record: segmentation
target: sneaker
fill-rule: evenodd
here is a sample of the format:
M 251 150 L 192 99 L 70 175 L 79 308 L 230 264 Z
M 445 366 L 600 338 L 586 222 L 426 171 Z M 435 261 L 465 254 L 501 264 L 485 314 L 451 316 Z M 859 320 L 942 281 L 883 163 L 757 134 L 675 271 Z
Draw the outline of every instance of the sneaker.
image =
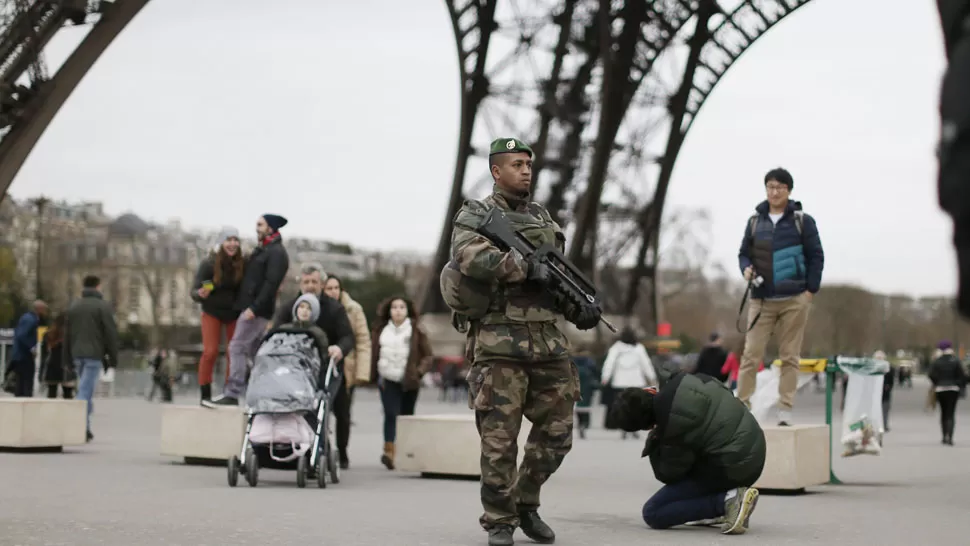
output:
M 224 395 L 211 400 L 202 400 L 201 403 L 203 407 L 214 408 L 232 406 L 239 406 L 239 401 L 237 398 L 225 395 Z
M 779 421 L 778 426 L 791 426 L 792 420 L 792 412 L 789 410 L 778 410 L 778 417 Z
M 510 546 L 514 545 L 514 541 L 513 536 L 514 528 L 507 525 L 496 525 L 488 530 L 488 546 Z
M 94 438 L 94 436 L 89 429 L 86 432 L 86 442 L 91 442 Z
M 754 488 L 748 488 L 742 487 L 734 490 L 734 495 L 730 498 L 725 500 L 725 522 L 721 528 L 722 534 L 744 534 L 747 530 L 750 517 L 756 506 L 759 495 L 759 491 Z
M 725 524 L 728 520 L 723 516 L 721 517 L 698 520 L 685 523 L 684 525 L 689 526 L 716 526 Z
M 519 516 L 520 520 L 519 527 L 525 535 L 536 543 L 545 544 L 551 544 L 555 542 L 556 535 L 552 529 L 543 521 L 535 510 L 520 512 Z

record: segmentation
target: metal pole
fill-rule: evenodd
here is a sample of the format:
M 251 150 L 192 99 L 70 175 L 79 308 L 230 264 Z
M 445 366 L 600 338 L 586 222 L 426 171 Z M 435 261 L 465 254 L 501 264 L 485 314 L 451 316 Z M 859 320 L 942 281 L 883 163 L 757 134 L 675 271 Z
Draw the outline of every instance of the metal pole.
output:
M 43 258 L 43 231 L 44 213 L 50 200 L 43 195 L 33 200 L 37 210 L 37 221 L 35 237 L 36 241 L 35 270 L 36 268 L 35 283 L 35 299 L 44 299 L 42 278 Z
M 838 368 L 834 359 L 829 359 L 826 366 L 826 423 L 828 426 L 828 431 L 830 452 L 830 473 L 829 484 L 838 485 L 843 484 L 834 473 L 833 463 L 834 457 L 834 448 L 832 438 L 833 410 L 833 394 L 835 387 L 835 374 Z
M 30 394 L 34 395 L 39 391 L 40 370 L 43 347 L 43 340 L 41 339 L 36 343 L 35 366 L 33 388 L 34 392 Z

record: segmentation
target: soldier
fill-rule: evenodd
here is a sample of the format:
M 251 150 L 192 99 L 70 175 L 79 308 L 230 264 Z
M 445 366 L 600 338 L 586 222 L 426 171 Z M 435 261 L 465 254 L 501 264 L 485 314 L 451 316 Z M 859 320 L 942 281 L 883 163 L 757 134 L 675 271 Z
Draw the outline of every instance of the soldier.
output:
M 518 526 L 529 539 L 546 544 L 555 542 L 555 533 L 538 515 L 541 485 L 556 471 L 572 446 L 574 405 L 580 395 L 578 373 L 569 358 L 569 345 L 556 320 L 562 315 L 582 329 L 591 329 L 599 322 L 601 311 L 598 304 L 562 303 L 546 289 L 550 280 L 548 267 L 515 251 L 503 252 L 475 230 L 490 210 L 497 207 L 503 210 L 515 229 L 537 247 L 554 242 L 561 250 L 566 240 L 560 227 L 542 206 L 530 201 L 533 150 L 516 138 L 501 138 L 491 144 L 489 162 L 494 182 L 493 194 L 481 201 L 466 201 L 455 218 L 452 239 L 452 260 L 441 273 L 442 296 L 454 312 L 454 327 L 468 335 L 467 355 L 473 363 L 468 373 L 470 408 L 475 410 L 476 423 L 481 439 L 481 499 L 485 511 L 479 522 L 489 533 L 489 546 L 513 545 L 513 531 Z M 517 470 L 517 442 L 523 415 L 533 423 L 521 467 Z

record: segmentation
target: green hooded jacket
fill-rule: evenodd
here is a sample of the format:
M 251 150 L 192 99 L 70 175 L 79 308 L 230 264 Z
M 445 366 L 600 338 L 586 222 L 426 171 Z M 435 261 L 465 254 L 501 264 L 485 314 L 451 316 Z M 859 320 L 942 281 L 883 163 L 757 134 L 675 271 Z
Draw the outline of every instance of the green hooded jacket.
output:
M 766 445 L 764 433 L 752 414 L 723 384 L 704 374 L 678 373 L 661 378 L 661 386 L 654 400 L 655 427 L 648 436 L 642 456 L 649 456 L 656 478 L 666 484 L 692 479 L 707 485 L 716 491 L 753 485 L 761 475 L 765 463 Z

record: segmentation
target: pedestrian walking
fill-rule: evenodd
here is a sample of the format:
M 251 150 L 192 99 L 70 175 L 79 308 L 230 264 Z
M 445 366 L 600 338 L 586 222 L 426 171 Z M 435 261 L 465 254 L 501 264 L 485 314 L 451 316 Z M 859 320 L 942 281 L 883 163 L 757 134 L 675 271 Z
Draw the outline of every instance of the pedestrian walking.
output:
M 334 412 L 336 424 L 336 438 L 341 468 L 345 469 L 349 468 L 348 448 L 352 421 L 352 409 L 354 392 L 357 384 L 366 383 L 369 377 L 372 343 L 366 316 L 362 307 L 343 287 L 342 281 L 334 275 L 327 275 L 323 290 L 324 294 L 342 305 L 347 315 L 354 339 L 353 348 L 343 359 L 344 388 L 338 393 L 334 400 Z
M 966 387 L 968 378 L 962 364 L 954 353 L 951 341 L 944 340 L 938 344 L 938 348 L 941 352 L 940 356 L 931 364 L 929 374 L 936 400 L 940 408 L 940 419 L 943 444 L 952 446 L 955 426 L 955 413 L 960 391 Z
M 91 415 L 93 411 L 93 398 L 95 389 L 103 369 L 107 374 L 117 366 L 119 339 L 112 306 L 103 299 L 100 279 L 96 276 L 90 275 L 84 278 L 81 298 L 73 302 L 67 312 L 64 358 L 73 363 L 78 382 L 76 398 L 87 402 L 87 441 L 91 441 L 94 437 L 91 431 Z
M 429 338 L 420 325 L 420 318 L 412 302 L 405 297 L 393 297 L 380 304 L 372 337 L 372 373 L 377 379 L 384 416 L 383 436 L 384 444 L 380 462 L 391 471 L 395 468 L 395 446 L 398 415 L 414 415 L 416 404 L 424 376 L 430 369 L 433 357 Z
M 475 231 L 492 210 L 500 210 L 513 228 L 537 247 L 551 245 L 563 250 L 566 236 L 545 208 L 531 200 L 533 152 L 529 146 L 515 138 L 501 138 L 491 142 L 488 165 L 494 182 L 493 194 L 480 201 L 466 201 L 454 219 L 451 261 L 441 273 L 442 292 L 446 302 L 455 313 L 453 325 L 467 336 L 466 351 L 472 355 L 468 377 L 470 399 L 481 441 L 481 500 L 484 510 L 479 522 L 489 533 L 489 546 L 513 545 L 513 530 L 519 527 L 528 538 L 541 543 L 553 543 L 557 535 L 538 514 L 540 488 L 559 467 L 573 444 L 574 403 L 580 398 L 578 372 L 569 358 L 569 345 L 557 322 L 560 316 L 585 331 L 598 325 L 602 311 L 597 303 L 554 303 L 545 288 L 550 278 L 546 266 L 515 251 L 500 249 Z M 521 468 L 517 469 L 517 439 L 523 415 L 533 423 Z

